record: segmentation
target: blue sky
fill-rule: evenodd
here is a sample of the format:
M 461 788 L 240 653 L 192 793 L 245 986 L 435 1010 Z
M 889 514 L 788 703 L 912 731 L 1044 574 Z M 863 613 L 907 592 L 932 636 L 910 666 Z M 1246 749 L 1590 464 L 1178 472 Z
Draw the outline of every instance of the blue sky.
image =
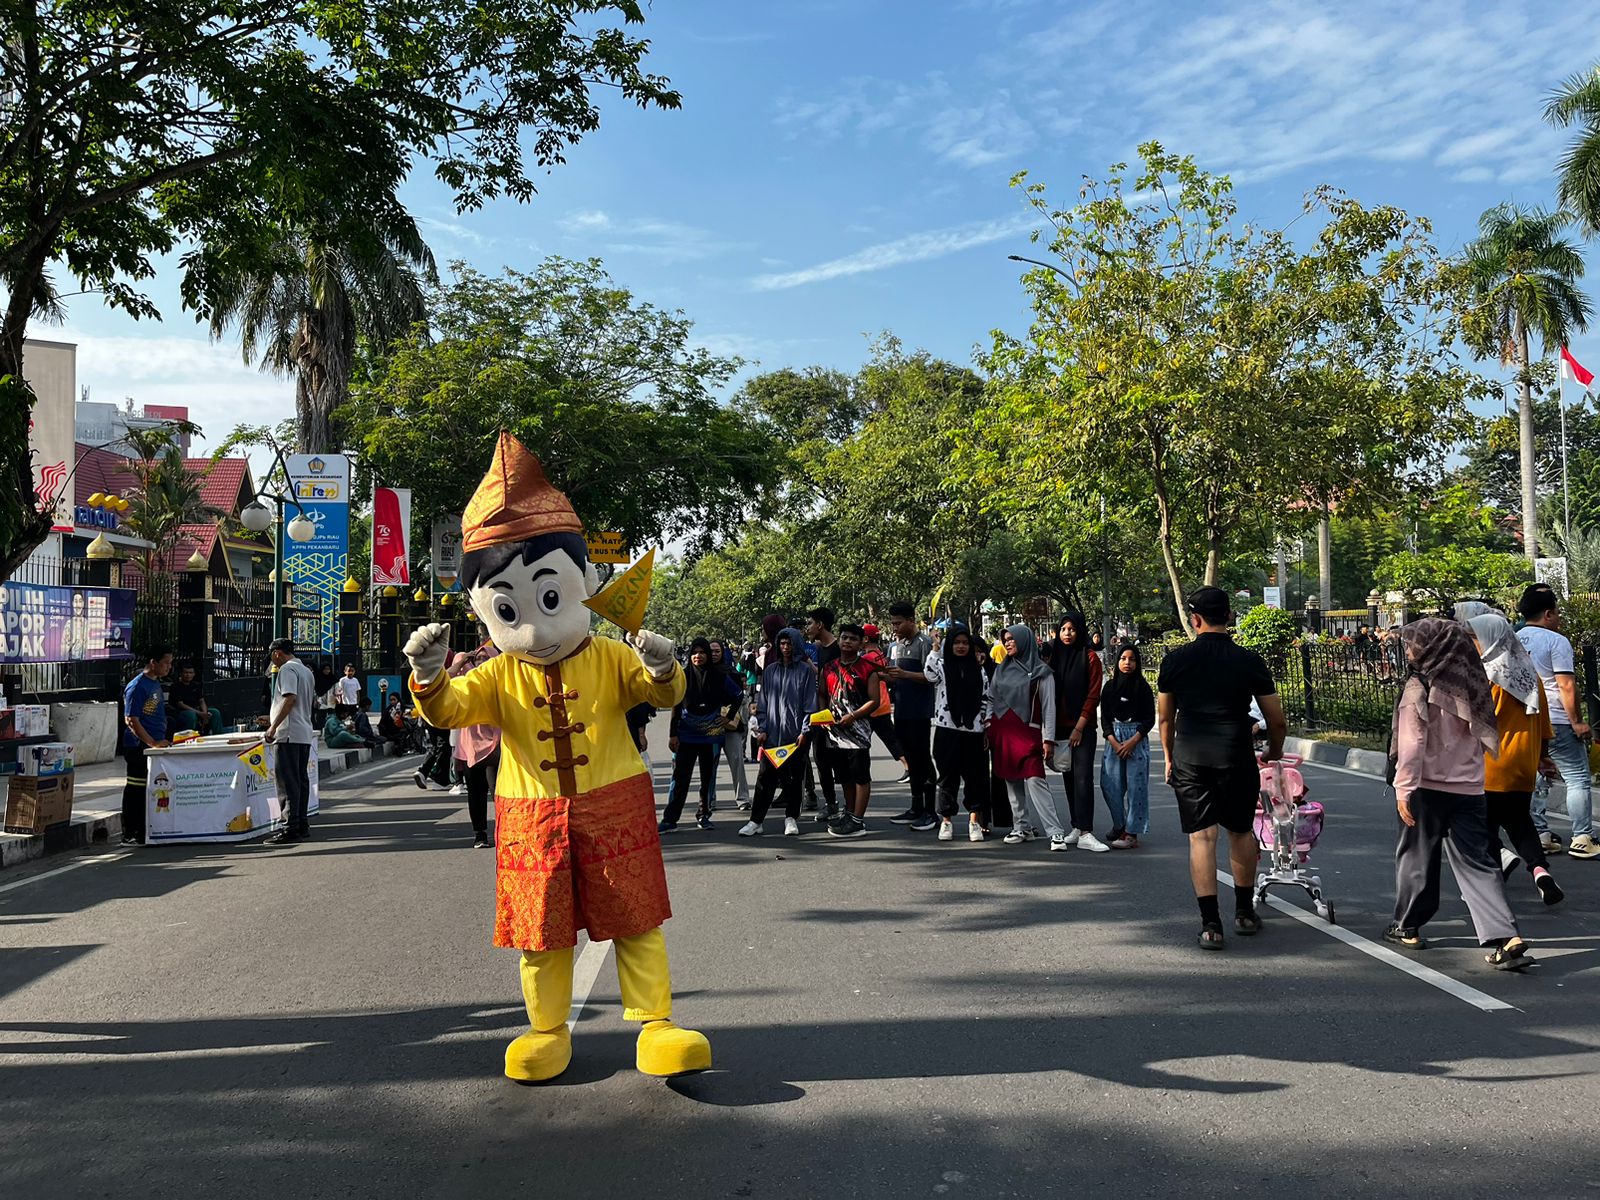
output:
M 1098 175 L 1150 137 L 1235 180 L 1242 213 L 1258 223 L 1285 224 L 1310 188 L 1329 182 L 1370 203 L 1391 202 L 1431 218 L 1445 250 L 1470 240 L 1480 211 L 1503 200 L 1548 205 L 1563 134 L 1541 123 L 1542 97 L 1556 82 L 1600 60 L 1600 41 L 1587 5 L 1536 3 L 1066 3 L 1037 0 L 658 1 L 648 16 L 652 70 L 668 75 L 685 99 L 676 114 L 604 106 L 601 128 L 579 145 L 527 206 L 507 202 L 459 216 L 432 179 L 419 175 L 405 193 L 441 261 L 464 259 L 483 271 L 532 266 L 545 254 L 601 257 L 616 280 L 644 299 L 688 313 L 703 344 L 768 369 L 816 363 L 854 369 L 877 331 L 964 363 L 995 327 L 1023 328 L 1027 313 L 1011 252 L 1027 254 L 1031 220 L 1009 177 L 1024 167 L 1066 204 L 1084 173 Z M 80 342 L 79 377 L 96 399 L 185 404 L 214 438 L 239 421 L 271 421 L 292 412 L 292 388 L 242 365 L 233 344 L 211 345 L 176 302 L 176 279 L 163 276 L 153 289 L 166 322 L 136 324 L 83 299 L 72 301 L 67 327 L 36 333 Z M 1600 328 L 1573 343 L 1578 358 L 1600 370 Z

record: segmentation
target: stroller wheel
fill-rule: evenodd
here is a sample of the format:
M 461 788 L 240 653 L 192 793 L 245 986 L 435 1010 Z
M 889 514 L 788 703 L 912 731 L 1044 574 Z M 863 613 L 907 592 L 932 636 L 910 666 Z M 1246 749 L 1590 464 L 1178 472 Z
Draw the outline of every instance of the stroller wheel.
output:
M 1337 925 L 1337 921 L 1335 912 L 1332 906 L 1326 905 L 1319 905 L 1319 914 L 1331 925 Z

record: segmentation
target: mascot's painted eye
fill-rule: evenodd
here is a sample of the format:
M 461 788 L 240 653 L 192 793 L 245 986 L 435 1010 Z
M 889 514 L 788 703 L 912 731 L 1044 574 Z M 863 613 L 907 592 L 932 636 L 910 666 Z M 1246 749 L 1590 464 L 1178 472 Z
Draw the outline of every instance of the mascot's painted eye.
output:
M 553 615 L 561 608 L 562 594 L 559 586 L 550 583 L 541 589 L 538 596 L 538 603 L 541 610 L 548 615 Z
M 520 613 L 515 601 L 508 596 L 502 595 L 496 597 L 492 603 L 495 616 L 506 625 L 516 625 L 520 617 Z

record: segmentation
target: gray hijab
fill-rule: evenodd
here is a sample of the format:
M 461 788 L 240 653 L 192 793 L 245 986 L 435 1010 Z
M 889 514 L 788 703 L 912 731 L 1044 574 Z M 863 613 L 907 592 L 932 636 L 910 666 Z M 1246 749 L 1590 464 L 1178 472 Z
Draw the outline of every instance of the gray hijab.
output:
M 1480 645 L 1480 653 L 1486 673 L 1491 682 L 1522 703 L 1528 715 L 1540 711 L 1544 692 L 1540 677 L 1531 656 L 1516 636 L 1508 620 L 1499 614 L 1491 611 L 1471 617 L 1466 621 Z
M 1032 705 L 1034 682 L 1050 676 L 1049 667 L 1042 661 L 1034 634 L 1026 626 L 1018 624 L 1007 629 L 1017 648 L 1015 654 L 1008 654 L 996 670 L 991 686 L 991 719 L 997 719 L 1010 710 L 1026 723 L 1033 723 Z

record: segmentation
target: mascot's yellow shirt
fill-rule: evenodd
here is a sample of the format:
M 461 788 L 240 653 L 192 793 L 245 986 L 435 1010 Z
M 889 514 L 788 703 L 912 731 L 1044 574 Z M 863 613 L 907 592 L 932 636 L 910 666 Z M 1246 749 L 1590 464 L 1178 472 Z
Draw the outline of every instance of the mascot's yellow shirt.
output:
M 444 673 L 416 693 L 417 706 L 428 723 L 438 728 L 458 728 L 481 723 L 501 729 L 503 749 L 496 793 L 535 799 L 576 796 L 641 773 L 644 767 L 625 720 L 627 710 L 645 702 L 659 709 L 675 707 L 686 691 L 686 676 L 677 663 L 667 680 L 654 680 L 632 647 L 613 639 L 591 639 L 573 655 L 557 664 L 538 666 L 503 653 L 461 677 L 450 679 Z M 562 753 L 563 742 L 570 742 L 571 753 Z
M 543 951 L 572 946 L 581 927 L 596 941 L 640 935 L 670 917 L 651 783 L 628 729 L 624 714 L 639 703 L 670 709 L 686 691 L 685 673 L 676 663 L 667 680 L 654 680 L 632 647 L 611 639 L 592 639 L 562 662 L 543 667 L 503 654 L 459 677 L 440 676 L 412 692 L 426 721 L 439 729 L 491 724 L 502 731 L 502 752 L 496 787 L 496 945 Z

